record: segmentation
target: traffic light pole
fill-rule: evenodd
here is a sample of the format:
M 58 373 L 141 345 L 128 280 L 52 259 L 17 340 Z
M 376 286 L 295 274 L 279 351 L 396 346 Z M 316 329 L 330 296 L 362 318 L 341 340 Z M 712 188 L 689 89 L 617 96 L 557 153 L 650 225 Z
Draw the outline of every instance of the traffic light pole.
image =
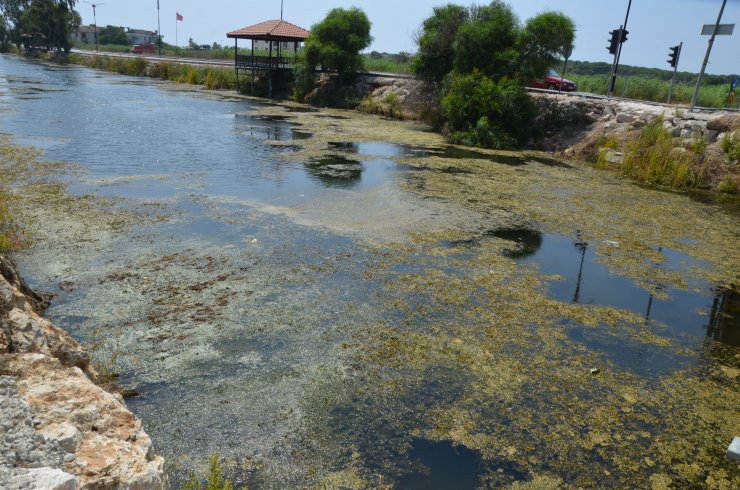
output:
M 618 57 L 619 51 L 621 48 L 621 42 L 619 46 L 614 54 L 614 58 L 611 73 L 610 79 L 608 83 L 607 92 L 607 99 L 611 97 L 615 86 L 617 73 Z M 621 32 L 624 26 L 620 26 L 617 36 L 621 36 Z
M 671 83 L 669 87 L 668 97 L 667 100 L 667 104 L 670 104 L 672 96 L 672 92 L 675 81 L 677 70 L 678 65 L 682 49 L 683 42 L 681 42 L 678 47 L 677 53 L 676 51 L 675 56 L 675 61 L 673 74 L 671 79 Z
M 615 87 L 618 69 L 620 59 L 621 55 L 622 43 L 620 41 L 617 53 L 615 56 L 610 83 L 608 88 L 607 97 L 610 97 Z M 624 24 L 619 28 L 626 30 L 627 28 L 628 21 L 631 8 L 632 0 L 629 0 Z
M 716 36 L 719 28 L 727 0 L 723 0 L 722 4 L 716 24 L 709 41 L 707 50 L 697 82 L 692 98 L 691 103 L 689 108 L 689 112 L 693 112 L 698 96 L 703 78 L 713 45 Z

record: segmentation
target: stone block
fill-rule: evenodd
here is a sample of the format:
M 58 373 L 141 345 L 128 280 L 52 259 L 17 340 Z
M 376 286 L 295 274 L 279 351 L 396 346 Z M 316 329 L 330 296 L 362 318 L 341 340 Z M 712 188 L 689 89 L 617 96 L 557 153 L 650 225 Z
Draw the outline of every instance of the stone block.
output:
M 76 477 L 59 469 L 45 468 L 40 468 L 36 469 L 30 469 L 24 476 L 27 484 L 33 485 L 28 488 L 35 488 L 51 490 L 76 490 L 78 487 L 78 482 Z
M 617 122 L 620 123 L 631 123 L 635 121 L 636 119 L 635 117 L 629 114 L 623 113 L 621 113 L 617 115 Z

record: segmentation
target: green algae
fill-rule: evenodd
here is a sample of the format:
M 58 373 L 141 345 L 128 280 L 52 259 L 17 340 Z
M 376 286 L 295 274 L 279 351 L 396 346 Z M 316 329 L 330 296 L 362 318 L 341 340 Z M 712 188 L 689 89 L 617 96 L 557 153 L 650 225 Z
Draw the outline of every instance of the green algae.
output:
M 423 201 L 434 200 L 447 212 L 433 222 L 394 221 L 403 234 L 380 236 L 341 221 L 353 211 L 341 210 L 329 220 L 303 221 L 288 209 L 223 209 L 230 201 L 201 197 L 134 204 L 118 199 L 68 195 L 61 184 L 33 179 L 22 187 L 27 209 L 42 239 L 34 253 L 52 263 L 53 274 L 63 274 L 79 296 L 55 312 L 95 319 L 78 327 L 83 338 L 93 328 L 120 328 L 126 367 L 139 386 L 167 383 L 177 400 L 166 399 L 157 410 L 175 415 L 154 416 L 146 422 L 156 441 L 168 441 L 173 466 L 186 468 L 203 455 L 223 450 L 221 436 L 238 448 L 227 452 L 230 459 L 249 455 L 266 488 L 300 483 L 319 488 L 390 488 L 409 468 L 403 457 L 410 437 L 450 441 L 478 451 L 486 461 L 500 463 L 502 471 L 481 476 L 485 486 L 520 488 L 620 487 L 738 487 L 740 475 L 722 454 L 732 435 L 740 434 L 737 348 L 687 348 L 656 324 L 646 325 L 643 317 L 622 309 L 561 303 L 544 294 L 548 284 L 560 280 L 508 256 L 512 242 L 485 234 L 490 230 L 525 228 L 579 237 L 595 244 L 598 260 L 651 293 L 661 294 L 658 284 L 687 290 L 695 277 L 730 285 L 738 278 L 737 217 L 683 196 L 644 190 L 592 169 L 549 164 L 531 156 L 490 152 L 491 159 L 518 161 L 518 165 L 497 165 L 479 158 L 402 157 L 402 163 L 425 170 L 398 179 L 399 188 Z M 262 115 L 290 113 L 291 119 L 314 136 L 275 158 L 304 163 L 331 155 L 330 141 L 382 141 L 433 148 L 443 143 L 418 125 L 340 112 L 341 120 L 269 106 L 255 111 Z M 629 340 L 645 351 L 692 357 L 693 364 L 665 374 L 643 375 L 618 365 L 604 352 L 589 347 L 569 334 L 574 330 L 590 331 L 618 342 Z M 176 224 L 185 228 L 194 221 L 180 205 L 203 204 L 203 214 L 237 232 L 225 242 L 190 236 L 173 240 L 157 226 Z M 665 269 L 662 247 L 680 251 L 707 266 L 680 272 Z M 51 179 L 65 167 L 36 162 L 40 178 Z M 28 152 L 24 158 L 8 157 L 9 169 L 39 156 Z M 355 240 L 332 248 L 336 235 Z M 233 436 L 235 418 L 246 427 Z M 520 471 L 532 481 L 514 482 Z M 95 266 L 81 270 L 91 254 Z M 377 156 L 357 155 L 367 163 Z M 375 221 L 397 220 L 381 214 Z

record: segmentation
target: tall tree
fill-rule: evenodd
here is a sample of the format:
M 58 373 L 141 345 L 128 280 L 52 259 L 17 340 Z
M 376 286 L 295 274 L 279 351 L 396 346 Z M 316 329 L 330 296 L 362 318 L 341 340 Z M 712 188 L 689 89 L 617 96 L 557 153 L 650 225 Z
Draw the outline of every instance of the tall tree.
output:
M 355 7 L 348 9 L 338 8 L 332 9 L 322 21 L 312 27 L 311 34 L 306 41 L 305 48 L 306 61 L 311 66 L 321 65 L 322 69 L 335 70 L 341 74 L 357 72 L 363 68 L 362 58 L 359 53 L 370 45 L 372 38 L 370 34 L 371 24 L 366 14 L 360 9 Z
M 575 26 L 573 20 L 561 13 L 552 11 L 542 13 L 528 20 L 522 30 L 519 41 L 521 62 L 520 66 L 521 74 L 525 81 L 543 77 L 549 68 L 572 47 L 575 37 Z
M 418 53 L 413 62 L 412 68 L 415 74 L 419 76 L 436 80 L 442 80 L 453 68 L 454 51 L 453 47 L 456 36 L 460 27 L 469 20 L 469 11 L 465 8 L 451 3 L 444 6 L 434 8 L 432 16 L 424 21 L 419 32 L 416 37 L 416 42 L 418 46 Z
M 461 73 L 469 73 L 476 69 L 489 76 L 496 78 L 509 76 L 517 70 L 518 54 L 516 46 L 519 35 L 519 20 L 509 5 L 499 0 L 494 0 L 490 5 L 473 7 L 470 21 L 461 26 L 456 37 L 454 49 L 454 68 Z
M 108 25 L 98 31 L 98 39 L 100 44 L 121 45 L 126 45 L 130 43 L 123 27 Z
M 33 43 L 38 43 L 47 48 L 69 51 L 70 47 L 69 36 L 72 28 L 79 17 L 74 10 L 75 0 L 0 0 L 0 12 L 6 21 L 7 31 L 7 39 L 18 46 L 29 46 Z

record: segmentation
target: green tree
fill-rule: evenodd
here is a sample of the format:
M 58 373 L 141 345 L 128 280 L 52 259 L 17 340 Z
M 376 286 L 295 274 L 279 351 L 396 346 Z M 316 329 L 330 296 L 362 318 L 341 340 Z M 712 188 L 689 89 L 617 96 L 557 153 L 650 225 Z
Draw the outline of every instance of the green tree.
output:
M 509 5 L 499 0 L 494 0 L 490 5 L 473 7 L 469 21 L 461 26 L 456 36 L 454 50 L 454 68 L 461 73 L 469 73 L 477 69 L 490 76 L 497 78 L 505 76 L 511 76 L 517 71 L 518 63 L 518 55 L 517 42 L 519 38 L 519 20 Z
M 70 48 L 69 36 L 72 28 L 79 17 L 74 10 L 75 0 L 0 0 L 0 13 L 5 20 L 6 30 L 6 39 L 20 47 L 35 44 L 51 49 L 63 50 L 68 52 Z
M 322 21 L 312 27 L 312 32 L 306 41 L 305 48 L 305 59 L 309 66 L 313 67 L 320 65 L 323 70 L 335 70 L 341 74 L 357 72 L 363 68 L 362 58 L 359 53 L 370 45 L 372 38 L 370 34 L 371 24 L 366 14 L 360 9 L 355 7 L 348 9 L 338 8 L 332 9 Z
M 442 80 L 453 68 L 454 51 L 453 47 L 456 36 L 460 27 L 469 20 L 469 11 L 465 8 L 451 3 L 444 6 L 434 8 L 432 16 L 424 21 L 416 38 L 416 43 L 418 47 L 418 53 L 413 62 L 412 67 L 413 72 L 419 76 L 436 80 Z
M 98 30 L 98 43 L 106 45 L 128 45 L 129 41 L 124 28 L 110 25 L 108 25 Z
M 8 22 L 4 14 L 0 13 L 0 52 L 7 52 L 9 47 L 10 42 Z
M 519 41 L 521 62 L 520 67 L 522 79 L 526 81 L 543 77 L 551 66 L 573 46 L 575 35 L 575 26 L 573 20 L 559 12 L 544 12 L 528 20 L 522 30 Z

